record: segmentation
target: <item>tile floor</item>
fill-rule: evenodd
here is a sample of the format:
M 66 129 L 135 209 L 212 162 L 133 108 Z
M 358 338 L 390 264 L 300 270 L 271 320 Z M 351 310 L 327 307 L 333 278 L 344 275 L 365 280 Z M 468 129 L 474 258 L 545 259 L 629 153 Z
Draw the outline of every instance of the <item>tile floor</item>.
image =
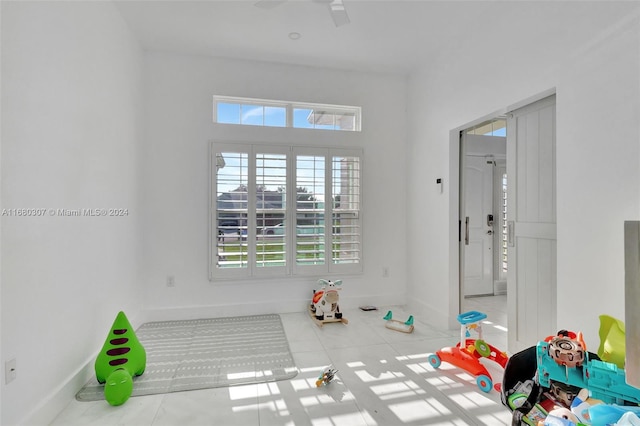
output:
M 314 323 L 306 312 L 285 314 L 281 316 L 299 372 L 294 379 L 270 383 L 138 397 L 134 397 L 121 407 L 111 407 L 105 402 L 71 402 L 51 424 L 56 425 L 159 425 L 183 426 L 216 425 L 242 426 L 247 425 L 338 425 L 342 426 L 449 425 L 510 425 L 510 412 L 501 405 L 498 391 L 485 393 L 479 390 L 473 378 L 463 370 L 445 363 L 436 371 L 427 361 L 427 354 L 446 346 L 454 345 L 459 337 L 459 330 L 439 330 L 415 318 L 415 332 L 408 334 L 387 329 L 382 318 L 390 308 L 395 319 L 405 319 L 410 314 L 400 307 L 379 307 L 377 311 L 365 312 L 358 310 L 344 312 L 350 324 L 330 323 L 321 328 Z M 499 348 L 506 349 L 506 296 L 466 299 L 463 310 L 477 310 L 487 313 L 489 323 L 483 324 L 485 341 Z M 315 382 L 322 369 L 331 364 L 338 369 L 336 379 L 328 385 L 317 388 Z M 501 370 L 495 363 L 488 361 L 487 366 L 497 384 L 501 380 Z

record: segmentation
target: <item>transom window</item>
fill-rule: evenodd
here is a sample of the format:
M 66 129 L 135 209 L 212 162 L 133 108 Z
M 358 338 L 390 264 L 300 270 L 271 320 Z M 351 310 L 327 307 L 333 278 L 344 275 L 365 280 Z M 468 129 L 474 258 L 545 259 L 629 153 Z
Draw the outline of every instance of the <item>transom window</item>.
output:
M 467 134 L 477 135 L 492 136 L 499 136 L 506 137 L 506 118 L 500 117 L 479 124 L 471 128 L 466 131 Z
M 361 271 L 361 150 L 330 148 L 312 148 L 218 143 L 214 142 L 212 146 L 211 237 L 211 278 L 237 278 L 255 276 L 279 276 Z
M 213 121 L 219 123 L 275 127 L 285 127 L 348 131 L 361 131 L 361 107 L 268 100 L 221 96 L 215 95 L 213 99 Z

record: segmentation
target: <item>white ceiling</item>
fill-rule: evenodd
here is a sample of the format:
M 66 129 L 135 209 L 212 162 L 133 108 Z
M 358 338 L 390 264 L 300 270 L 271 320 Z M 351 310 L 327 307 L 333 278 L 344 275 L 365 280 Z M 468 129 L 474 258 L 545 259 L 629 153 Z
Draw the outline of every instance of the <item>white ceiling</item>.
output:
M 526 47 L 537 51 L 577 45 L 595 37 L 599 33 L 638 9 L 636 1 L 544 1 L 496 0 L 492 1 L 422 0 L 343 0 L 352 23 L 336 28 L 327 9 L 327 4 L 312 0 L 289 0 L 271 10 L 254 6 L 255 0 L 209 1 L 119 0 L 116 5 L 145 49 L 345 69 L 399 73 L 405 74 L 421 64 L 428 64 L 444 53 L 477 57 L 483 51 L 499 60 L 509 49 Z M 292 32 L 301 33 L 301 39 L 294 41 L 287 36 Z

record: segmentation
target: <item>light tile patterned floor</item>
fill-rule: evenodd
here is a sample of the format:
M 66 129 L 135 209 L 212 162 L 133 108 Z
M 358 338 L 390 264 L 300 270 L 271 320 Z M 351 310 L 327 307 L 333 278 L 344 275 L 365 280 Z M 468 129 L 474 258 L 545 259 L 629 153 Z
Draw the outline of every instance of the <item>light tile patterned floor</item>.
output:
M 350 324 L 331 323 L 319 328 L 306 313 L 281 314 L 282 320 L 299 373 L 294 379 L 269 383 L 130 398 L 122 407 L 111 407 L 105 402 L 71 402 L 58 416 L 51 425 L 154 425 L 189 426 L 210 425 L 237 426 L 302 425 L 381 426 L 412 425 L 510 425 L 510 412 L 501 405 L 499 395 L 495 390 L 485 393 L 479 390 L 473 378 L 463 370 L 445 363 L 436 371 L 425 359 L 429 353 L 457 342 L 459 330 L 439 330 L 415 318 L 415 332 L 407 334 L 387 329 L 382 317 L 391 308 L 395 319 L 405 319 L 411 314 L 400 307 L 380 307 L 377 311 L 364 312 L 359 310 L 344 312 Z M 464 309 L 486 312 L 490 322 L 483 325 L 485 341 L 497 347 L 506 349 L 506 296 L 465 299 Z M 315 382 L 321 371 L 330 364 L 339 369 L 336 379 L 329 385 L 317 388 Z M 496 383 L 501 381 L 501 370 L 494 365 L 487 365 Z

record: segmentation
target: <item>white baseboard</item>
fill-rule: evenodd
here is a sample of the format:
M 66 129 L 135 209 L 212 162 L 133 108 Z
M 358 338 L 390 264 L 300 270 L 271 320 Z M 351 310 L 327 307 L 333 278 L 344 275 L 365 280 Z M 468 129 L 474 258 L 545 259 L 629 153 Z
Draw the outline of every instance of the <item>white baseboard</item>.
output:
M 447 312 L 440 311 L 431 306 L 429 306 L 422 302 L 417 300 L 412 300 L 408 302 L 408 309 L 413 312 L 414 317 L 419 318 L 423 322 L 434 325 L 434 327 L 452 330 L 459 328 L 459 324 L 456 319 L 455 315 L 450 317 Z
M 308 299 L 300 300 L 285 300 L 267 303 L 246 303 L 230 305 L 211 305 L 180 307 L 163 307 L 144 310 L 141 315 L 142 322 L 199 319 L 200 318 L 212 318 L 232 316 L 279 314 L 306 311 L 312 297 Z M 362 305 L 401 305 L 406 303 L 406 298 L 394 295 L 378 295 L 380 296 L 356 297 L 340 297 L 340 304 L 341 310 L 356 309 Z
M 44 399 L 23 418 L 18 424 L 32 426 L 49 425 L 57 416 L 70 402 L 74 400 L 77 393 L 88 381 L 95 377 L 95 371 L 94 364 L 101 347 L 97 347 L 95 352 L 87 358 L 84 364 L 75 371 L 60 385 L 52 391 L 49 397 Z M 136 329 L 142 322 L 140 313 L 127 314 L 128 319 Z M 109 330 L 103 330 L 105 338 L 108 336 Z
M 76 394 L 94 375 L 94 363 L 97 353 L 92 357 L 65 382 L 53 391 L 50 397 L 42 401 L 23 418 L 19 424 L 32 426 L 49 425 L 64 408 L 74 399 Z

